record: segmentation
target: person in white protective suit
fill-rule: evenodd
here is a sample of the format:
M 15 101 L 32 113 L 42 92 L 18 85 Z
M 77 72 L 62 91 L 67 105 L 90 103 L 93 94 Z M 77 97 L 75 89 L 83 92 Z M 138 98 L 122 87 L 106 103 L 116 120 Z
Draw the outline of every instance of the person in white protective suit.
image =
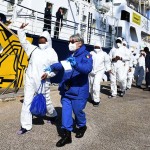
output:
M 127 43 L 124 39 L 122 43 L 123 44 L 123 48 L 126 53 L 126 54 L 129 58 L 129 60 L 125 61 L 125 68 L 124 72 L 126 75 L 126 87 L 127 85 L 127 77 L 130 70 L 129 71 L 130 66 L 131 54 L 130 48 L 129 50 L 127 47 Z
M 41 83 L 41 77 L 44 73 L 44 69 L 53 64 L 54 63 L 58 62 L 58 58 L 56 53 L 52 47 L 51 38 L 48 32 L 44 31 L 40 37 L 38 43 L 39 43 L 39 47 L 32 45 L 28 40 L 27 42 L 26 37 L 24 29 L 28 24 L 22 24 L 19 30 L 18 31 L 18 35 L 20 42 L 26 53 L 28 57 L 29 58 L 30 58 L 27 70 L 26 71 L 26 77 L 24 89 L 24 99 L 21 112 L 21 129 L 16 133 L 19 134 L 23 134 L 32 129 L 32 115 L 30 112 L 30 106 L 34 96 L 35 92 L 37 92 L 39 87 Z M 46 98 L 47 112 L 47 116 L 51 117 L 50 118 L 50 119 L 55 120 L 57 117 L 57 113 L 54 107 L 50 98 L 50 79 L 48 78 L 55 76 L 55 72 L 51 72 L 48 76 L 44 83 L 44 87 L 42 92 Z
M 127 76 L 127 81 L 126 90 L 130 90 L 132 85 L 132 83 L 134 79 L 135 66 L 137 65 L 137 61 L 138 57 L 134 52 L 134 50 L 131 46 L 130 50 L 131 52 L 129 66 L 129 70 Z
M 105 70 L 108 71 L 110 71 L 111 67 L 111 63 L 109 57 L 109 55 L 101 49 L 101 45 L 100 42 L 96 42 L 94 46 L 94 51 L 91 51 L 90 53 L 92 56 L 93 62 L 93 66 L 92 70 L 89 75 L 89 83 L 90 93 L 92 100 L 93 106 L 95 106 L 95 107 L 99 105 L 100 101 L 100 85 L 101 87 L 100 83 L 102 80 Z
M 142 49 L 140 52 L 140 56 L 139 56 L 137 64 L 135 70 L 134 76 L 136 81 L 136 86 L 139 88 L 143 88 L 141 87 L 145 74 L 145 60 L 146 54 Z
M 119 82 L 120 90 L 121 88 L 120 96 L 123 97 L 125 93 L 126 87 L 126 75 L 124 71 L 125 71 L 125 62 L 128 61 L 129 61 L 129 55 L 126 54 L 126 51 L 122 44 L 122 40 L 123 41 L 121 37 L 118 37 L 116 41 L 117 48 L 115 48 L 111 49 L 110 53 L 109 54 L 111 62 L 111 70 L 110 74 L 111 88 L 111 96 L 110 94 L 109 98 L 115 98 L 117 95 L 117 81 Z

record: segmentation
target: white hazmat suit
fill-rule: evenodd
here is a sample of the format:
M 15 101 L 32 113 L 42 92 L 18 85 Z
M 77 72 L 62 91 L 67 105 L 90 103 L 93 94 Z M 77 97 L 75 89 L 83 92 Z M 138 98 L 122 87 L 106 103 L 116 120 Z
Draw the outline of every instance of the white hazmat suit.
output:
M 134 53 L 133 54 L 134 50 L 132 47 L 130 50 L 131 51 L 130 60 L 129 67 L 130 71 L 128 71 L 127 76 L 127 83 L 126 87 L 127 89 L 131 89 L 132 83 L 134 79 L 135 66 L 137 65 L 137 57 Z
M 93 62 L 93 68 L 90 74 L 89 75 L 89 79 L 90 91 L 91 97 L 93 101 L 99 103 L 100 101 L 100 83 L 102 80 L 105 70 L 108 71 L 111 69 L 111 65 L 110 60 L 108 54 L 101 49 L 94 49 L 94 51 L 90 52 L 92 56 Z M 95 46 L 99 46 L 100 47 L 99 43 L 95 44 Z
M 140 55 L 140 57 L 139 58 L 136 66 L 134 75 L 136 80 L 136 85 L 139 87 L 141 87 L 144 77 L 145 73 L 145 56 L 146 56 L 145 52 L 141 52 Z
M 126 75 L 126 87 L 127 89 L 128 79 L 128 78 L 131 74 L 129 71 L 129 69 L 132 69 L 130 68 L 134 66 L 130 66 L 132 65 L 132 60 L 133 62 L 132 58 L 132 54 L 131 50 L 127 48 L 127 42 L 125 41 L 123 41 L 123 48 L 126 53 L 126 57 L 127 55 L 129 59 L 125 61 L 125 68 L 124 72 Z
M 115 97 L 117 94 L 117 81 L 119 82 L 120 88 L 122 92 L 125 92 L 126 88 L 126 79 L 125 66 L 125 62 L 128 61 L 129 61 L 129 55 L 126 54 L 126 50 L 125 49 L 122 45 L 123 44 L 118 43 L 120 44 L 120 47 L 119 48 L 115 48 L 111 49 L 110 53 L 109 54 L 111 62 L 111 71 L 110 75 L 111 87 L 111 96 Z M 115 56 L 118 56 L 123 59 L 122 60 L 114 61 L 112 60 L 117 57 Z
M 26 37 L 24 29 L 19 29 L 18 32 L 18 36 L 22 46 L 27 54 L 28 58 L 32 52 L 32 54 L 32 55 L 29 62 L 28 67 L 26 71 L 26 77 L 24 89 L 24 99 L 21 114 L 21 127 L 27 130 L 31 130 L 32 126 L 32 114 L 31 114 L 29 109 L 35 93 L 38 89 L 41 83 L 41 76 L 43 75 L 44 71 L 44 69 L 48 67 L 54 63 L 58 62 L 58 58 L 56 53 L 52 47 L 51 44 L 51 38 L 48 32 L 46 31 L 43 32 L 41 36 L 46 38 L 47 40 L 47 45 L 46 47 L 42 49 L 38 47 L 33 45 L 28 41 L 27 42 Z M 44 87 L 42 92 L 46 98 L 47 111 L 47 115 L 50 117 L 54 117 L 57 116 L 57 113 L 52 104 L 52 102 L 50 99 L 50 80 L 51 79 L 47 78 L 45 84 L 44 82 Z M 55 73 L 52 73 L 48 75 L 51 77 L 55 76 Z

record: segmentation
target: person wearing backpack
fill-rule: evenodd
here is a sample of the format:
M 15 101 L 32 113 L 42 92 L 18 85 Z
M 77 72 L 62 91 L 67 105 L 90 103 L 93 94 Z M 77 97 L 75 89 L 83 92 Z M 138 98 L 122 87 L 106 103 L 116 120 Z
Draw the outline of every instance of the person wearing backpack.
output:
M 44 72 L 44 69 L 53 64 L 57 62 L 58 62 L 58 57 L 55 51 L 52 47 L 51 38 L 48 32 L 49 31 L 44 31 L 39 38 L 38 42 L 39 46 L 38 47 L 32 44 L 28 41 L 27 42 L 26 37 L 24 29 L 28 24 L 22 24 L 19 30 L 18 31 L 18 36 L 21 44 L 27 55 L 30 60 L 29 59 L 28 67 L 26 71 L 26 77 L 24 89 L 24 99 L 21 112 L 21 128 L 17 133 L 18 135 L 23 134 L 32 129 L 32 115 L 30 111 L 30 107 L 33 100 L 34 95 L 38 90 L 40 86 L 41 82 L 41 77 Z M 50 98 L 50 79 L 48 78 L 55 76 L 55 72 L 51 72 L 47 77 L 45 80 L 44 87 L 42 92 L 46 99 L 47 112 L 47 116 L 48 116 L 55 120 L 56 116 L 57 118 L 57 113 L 54 107 Z

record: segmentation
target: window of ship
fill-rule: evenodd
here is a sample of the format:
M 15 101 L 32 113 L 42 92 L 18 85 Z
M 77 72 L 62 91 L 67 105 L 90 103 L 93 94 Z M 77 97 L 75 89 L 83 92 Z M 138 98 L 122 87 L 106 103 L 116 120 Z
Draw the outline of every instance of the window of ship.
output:
M 115 35 L 117 37 L 122 37 L 122 27 L 115 27 L 115 32 L 116 30 Z
M 15 0 L 9 0 L 9 2 L 13 5 L 15 2 Z
M 9 0 L 9 4 L 8 2 L 7 7 L 8 11 L 13 11 L 13 6 L 15 2 L 15 0 Z
M 121 3 L 115 3 L 112 5 L 117 6 L 121 5 Z
M 96 19 L 93 19 L 92 24 L 92 28 L 96 28 Z
M 121 20 L 126 20 L 124 21 L 130 22 L 130 13 L 124 10 L 122 10 L 121 13 Z
M 64 12 L 63 19 L 66 20 L 67 20 L 68 13 L 68 9 L 64 8 L 63 9 L 63 14 Z
M 87 1 L 89 4 L 91 0 L 84 0 Z
M 86 23 L 87 20 L 87 16 L 83 15 L 82 20 L 83 23 Z
M 142 40 L 148 43 L 149 42 L 150 44 L 150 38 L 149 34 L 142 31 L 141 34 L 141 36 Z
M 103 29 L 106 29 L 106 23 L 107 21 L 105 17 L 102 22 Z
M 138 42 L 138 39 L 136 31 L 134 27 L 130 27 L 130 34 L 132 41 Z
M 106 2 L 112 2 L 112 0 L 106 0 Z

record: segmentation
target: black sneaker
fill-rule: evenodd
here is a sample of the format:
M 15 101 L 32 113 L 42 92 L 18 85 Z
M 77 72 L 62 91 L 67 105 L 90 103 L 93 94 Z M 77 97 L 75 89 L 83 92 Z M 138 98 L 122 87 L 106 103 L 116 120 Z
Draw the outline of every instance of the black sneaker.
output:
M 94 107 L 98 107 L 100 103 L 101 102 L 97 102 L 93 101 L 92 103 Z
M 125 95 L 125 91 L 120 93 L 120 97 L 123 97 Z
M 20 127 L 22 128 L 18 131 L 17 132 L 18 135 L 24 134 L 30 130 L 25 130 L 27 129 Z
M 145 88 L 142 90 L 146 91 L 150 91 L 150 87 L 149 88 Z
M 76 136 L 74 137 L 78 138 L 82 138 L 83 137 L 86 130 L 87 130 L 87 126 L 83 126 L 83 127 L 78 128 L 76 134 Z
M 56 124 L 57 120 L 58 120 L 58 116 L 54 116 L 56 117 L 49 117 L 49 121 L 48 119 L 47 123 Z
M 135 86 L 140 89 L 141 89 L 143 88 L 139 85 Z

